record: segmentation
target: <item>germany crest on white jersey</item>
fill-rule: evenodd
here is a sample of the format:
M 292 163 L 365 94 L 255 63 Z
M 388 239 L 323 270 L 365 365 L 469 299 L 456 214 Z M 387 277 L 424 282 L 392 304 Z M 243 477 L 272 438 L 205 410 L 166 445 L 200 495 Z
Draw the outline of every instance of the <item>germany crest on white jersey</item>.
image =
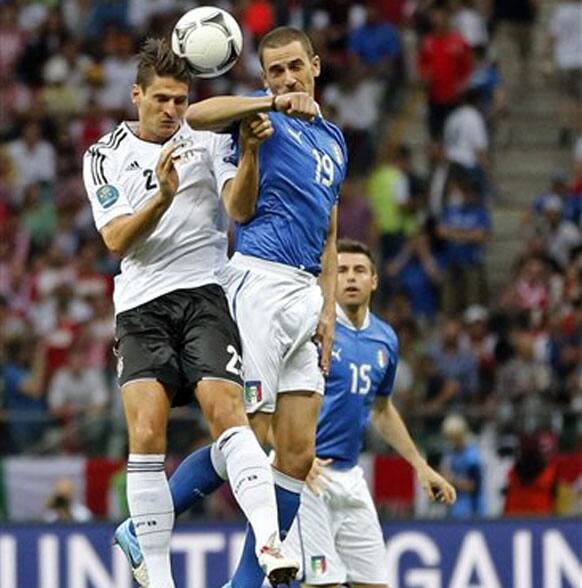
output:
M 138 124 L 124 122 L 89 148 L 84 157 L 83 176 L 97 229 L 101 229 L 114 218 L 136 212 L 156 194 L 158 187 L 155 168 L 163 148 L 178 141 L 184 145 L 178 149 L 181 155 L 176 164 L 179 180 L 179 187 L 174 200 L 153 231 L 144 239 L 133 247 L 122 260 L 120 273 L 115 279 L 114 301 L 116 313 L 128 310 L 174 290 L 195 287 L 218 282 L 217 277 L 226 262 L 227 244 L 226 230 L 228 222 L 220 197 L 224 183 L 235 175 L 236 168 L 232 161 L 231 136 L 204 131 L 193 131 L 185 122 L 166 143 L 162 144 L 142 140 L 135 133 Z

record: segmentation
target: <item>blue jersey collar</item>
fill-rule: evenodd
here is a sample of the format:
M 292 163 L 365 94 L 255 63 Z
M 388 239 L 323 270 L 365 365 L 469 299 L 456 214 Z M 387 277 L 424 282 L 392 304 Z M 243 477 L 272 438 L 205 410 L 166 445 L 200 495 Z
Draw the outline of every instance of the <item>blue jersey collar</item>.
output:
M 370 323 L 370 312 L 367 308 L 365 319 L 361 327 L 357 328 L 350 320 L 345 313 L 339 304 L 336 304 L 336 319 L 338 323 L 353 331 L 360 331 L 364 330 L 368 328 Z

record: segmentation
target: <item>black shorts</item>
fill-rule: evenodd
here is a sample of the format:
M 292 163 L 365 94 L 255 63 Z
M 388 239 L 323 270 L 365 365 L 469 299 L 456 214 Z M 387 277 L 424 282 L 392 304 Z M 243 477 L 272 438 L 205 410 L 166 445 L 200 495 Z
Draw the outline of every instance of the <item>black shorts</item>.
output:
M 197 288 L 178 290 L 171 292 L 137 307 L 121 313 L 116 317 L 116 330 L 115 353 L 118 358 L 118 380 L 120 386 L 132 381 L 142 379 L 155 379 L 162 383 L 173 396 L 172 406 L 188 404 L 192 400 L 195 386 L 202 379 L 223 379 L 242 385 L 241 372 L 241 344 L 237 327 L 230 314 L 225 295 L 221 287 L 214 283 Z

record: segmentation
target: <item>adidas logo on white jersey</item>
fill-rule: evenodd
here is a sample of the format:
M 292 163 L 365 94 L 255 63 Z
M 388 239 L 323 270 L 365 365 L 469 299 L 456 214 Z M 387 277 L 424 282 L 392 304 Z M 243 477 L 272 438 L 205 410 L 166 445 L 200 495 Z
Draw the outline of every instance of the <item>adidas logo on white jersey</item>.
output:
M 125 171 L 131 171 L 141 169 L 141 167 L 138 162 L 134 160 L 127 166 Z

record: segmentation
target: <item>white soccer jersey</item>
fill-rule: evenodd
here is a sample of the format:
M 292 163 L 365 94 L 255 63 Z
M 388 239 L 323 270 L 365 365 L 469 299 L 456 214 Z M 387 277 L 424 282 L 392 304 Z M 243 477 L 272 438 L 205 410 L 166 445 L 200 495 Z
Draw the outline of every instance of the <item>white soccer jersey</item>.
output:
M 83 177 L 98 231 L 114 218 L 136 212 L 148 202 L 158 190 L 155 168 L 162 150 L 166 145 L 176 142 L 186 143 L 186 149 L 179 148 L 182 155 L 176 166 L 180 181 L 178 190 L 173 202 L 150 234 L 130 250 L 121 262 L 121 273 L 115 277 L 114 300 L 116 314 L 140 305 L 177 289 L 192 288 L 211 283 L 218 283 L 218 276 L 227 260 L 227 219 L 220 196 L 224 183 L 235 175 L 236 167 L 232 162 L 231 137 L 204 131 L 193 131 L 185 122 L 166 143 L 160 144 L 140 139 L 135 133 L 137 123 L 124 122 L 88 149 L 84 156 Z

